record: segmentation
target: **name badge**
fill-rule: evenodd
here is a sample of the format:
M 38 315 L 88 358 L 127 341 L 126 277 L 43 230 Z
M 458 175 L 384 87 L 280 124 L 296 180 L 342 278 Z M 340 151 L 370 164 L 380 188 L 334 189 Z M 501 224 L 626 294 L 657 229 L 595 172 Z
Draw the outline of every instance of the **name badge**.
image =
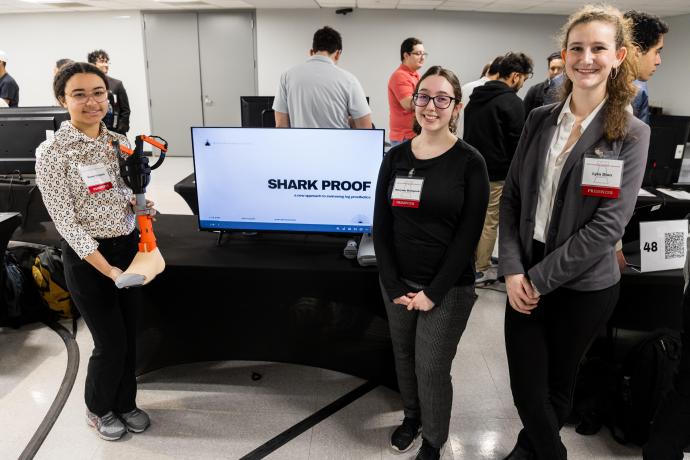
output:
M 112 188 L 113 186 L 111 178 L 106 168 L 102 163 L 91 165 L 83 165 L 79 166 L 79 172 L 90 193 L 98 193 Z
M 623 166 L 624 160 L 585 157 L 584 162 L 581 190 L 582 195 L 606 198 L 619 198 Z
M 392 206 L 398 207 L 419 208 L 421 194 L 424 178 L 416 177 L 396 177 L 393 185 L 393 189 L 391 194 Z

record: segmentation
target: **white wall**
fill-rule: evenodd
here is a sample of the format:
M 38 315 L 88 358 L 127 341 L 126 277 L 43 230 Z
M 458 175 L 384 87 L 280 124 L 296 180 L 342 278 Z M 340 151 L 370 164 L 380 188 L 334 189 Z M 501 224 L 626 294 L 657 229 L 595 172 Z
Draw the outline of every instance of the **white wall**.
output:
M 282 72 L 306 59 L 315 30 L 327 24 L 342 33 L 344 51 L 339 65 L 357 76 L 370 100 L 374 122 L 377 127 L 388 129 L 387 80 L 400 61 L 399 52 L 401 41 L 410 36 L 416 36 L 424 42 L 425 49 L 430 53 L 422 72 L 429 66 L 439 64 L 449 68 L 457 73 L 462 83 L 477 79 L 485 63 L 508 51 L 523 51 L 535 60 L 535 78 L 528 81 L 519 95 L 523 97 L 528 87 L 546 78 L 546 56 L 559 49 L 556 37 L 560 27 L 565 21 L 565 17 L 544 15 L 496 14 L 438 11 L 384 10 L 358 10 L 346 16 L 336 15 L 332 9 L 313 10 L 257 10 L 258 95 L 274 95 Z
M 325 25 L 333 26 L 343 34 L 344 52 L 340 65 L 358 77 L 371 101 L 374 123 L 379 127 L 388 129 L 387 79 L 399 63 L 399 45 L 408 35 L 421 38 L 430 54 L 426 65 L 441 64 L 455 71 L 463 83 L 476 79 L 484 63 L 509 50 L 525 52 L 535 60 L 535 79 L 527 82 L 520 94 L 546 76 L 545 56 L 559 48 L 555 36 L 566 18 L 560 16 L 395 10 L 358 10 L 346 16 L 336 15 L 332 9 L 296 10 L 257 10 L 257 40 L 258 86 L 260 95 L 274 95 L 281 72 L 305 59 L 315 30 Z M 149 133 L 150 129 L 141 13 L 137 11 L 96 13 L 18 14 L 0 15 L 0 48 L 11 54 L 8 70 L 20 85 L 20 103 L 24 106 L 53 104 L 52 88 L 52 68 L 56 59 L 64 57 L 84 60 L 91 49 L 104 48 L 109 52 L 112 61 L 110 75 L 124 81 L 132 106 L 131 133 Z M 690 15 L 667 18 L 672 31 L 667 35 L 662 64 L 649 84 L 652 103 L 662 106 L 668 113 L 690 115 L 690 93 L 684 89 L 690 69 L 686 46 L 690 45 Z M 171 78 L 175 78 L 174 66 L 183 65 L 185 57 L 180 55 L 179 61 L 170 63 Z M 127 14 L 129 19 L 116 19 Z
M 690 73 L 690 61 L 688 51 L 690 44 L 690 14 L 663 19 L 669 24 L 669 32 L 664 38 L 664 48 L 662 52 L 662 61 L 654 76 L 648 83 L 650 101 L 652 105 L 663 107 L 665 113 L 676 115 L 690 115 L 690 91 L 688 91 L 688 77 Z
M 109 74 L 113 77 L 122 80 L 128 95 L 131 107 L 130 136 L 150 132 L 149 116 L 141 14 L 137 11 L 119 11 L 115 12 L 32 14 L 18 14 L 0 15 L 0 47 L 10 55 L 7 70 L 20 85 L 20 106 L 56 105 L 52 90 L 52 72 L 56 59 L 69 58 L 85 62 L 88 52 L 99 48 L 107 50 L 111 60 Z M 126 20 L 115 16 L 130 16 Z

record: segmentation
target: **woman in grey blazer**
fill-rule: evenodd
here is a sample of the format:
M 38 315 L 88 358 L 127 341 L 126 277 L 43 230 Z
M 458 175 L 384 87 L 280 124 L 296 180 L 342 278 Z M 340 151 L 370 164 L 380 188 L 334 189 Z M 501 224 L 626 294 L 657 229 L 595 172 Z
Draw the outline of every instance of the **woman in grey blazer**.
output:
M 563 28 L 562 53 L 568 79 L 564 86 L 566 101 L 536 109 L 528 117 L 505 183 L 501 205 L 499 275 L 505 276 L 508 298 L 505 320 L 505 338 L 513 398 L 524 427 L 519 435 L 517 444 L 507 459 L 561 460 L 568 457 L 559 432 L 571 407 L 572 392 L 579 363 L 593 339 L 609 318 L 617 302 L 620 274 L 615 255 L 615 246 L 632 214 L 644 172 L 649 139 L 649 127 L 630 114 L 628 107 L 636 92 L 632 83 L 635 73 L 629 26 L 616 8 L 587 6 L 572 15 Z

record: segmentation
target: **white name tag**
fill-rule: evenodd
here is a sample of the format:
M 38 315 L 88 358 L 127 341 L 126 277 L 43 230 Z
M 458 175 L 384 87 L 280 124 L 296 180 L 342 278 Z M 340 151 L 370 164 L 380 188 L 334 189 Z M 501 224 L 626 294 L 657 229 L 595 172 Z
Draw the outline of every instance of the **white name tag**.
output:
M 607 198 L 619 198 L 623 166 L 623 160 L 584 157 L 584 163 L 581 190 L 583 195 Z
M 79 166 L 79 172 L 90 193 L 98 193 L 112 188 L 113 186 L 111 178 L 106 168 L 102 163 L 91 165 L 83 165 Z
M 391 196 L 392 202 L 392 206 L 400 207 L 419 208 L 421 193 L 424 180 L 423 178 L 415 177 L 396 177 L 395 180 Z

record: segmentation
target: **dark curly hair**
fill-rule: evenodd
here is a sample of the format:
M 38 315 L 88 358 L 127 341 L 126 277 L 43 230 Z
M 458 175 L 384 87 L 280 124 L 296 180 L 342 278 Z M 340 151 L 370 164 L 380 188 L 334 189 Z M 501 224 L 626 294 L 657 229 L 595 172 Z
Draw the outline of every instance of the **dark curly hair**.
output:
M 94 64 L 99 60 L 101 60 L 110 61 L 108 53 L 105 50 L 99 49 L 93 51 L 88 54 L 87 59 L 88 63 Z
M 103 80 L 105 89 L 109 90 L 108 81 L 105 74 L 93 64 L 81 62 L 72 62 L 61 67 L 54 78 L 53 85 L 54 95 L 57 100 L 64 103 L 66 83 L 75 75 L 81 73 L 89 73 L 97 75 Z
M 496 68 L 500 78 L 504 79 L 509 77 L 514 72 L 521 74 L 531 74 L 533 71 L 533 62 L 531 58 L 523 53 L 517 53 L 509 52 L 503 56 Z
M 328 26 L 324 26 L 324 27 L 316 31 L 313 37 L 312 49 L 314 52 L 327 51 L 330 55 L 342 49 L 342 39 L 340 33 Z
M 632 22 L 632 39 L 635 44 L 643 53 L 647 53 L 649 49 L 658 43 L 662 35 L 668 33 L 669 29 L 668 24 L 656 16 L 644 12 L 640 12 L 633 10 L 625 12 L 624 17 Z
M 446 79 L 451 85 L 453 89 L 454 97 L 458 100 L 454 103 L 458 104 L 462 97 L 461 85 L 459 80 L 455 73 L 448 69 L 437 65 L 429 68 L 421 77 L 416 86 L 413 94 L 417 93 L 422 82 L 428 77 L 437 75 Z M 449 131 L 454 134 L 456 133 L 458 117 L 451 117 L 449 124 Z M 413 125 L 413 131 L 417 134 L 421 134 L 421 127 L 415 115 Z M 429 103 L 434 103 L 430 101 Z

